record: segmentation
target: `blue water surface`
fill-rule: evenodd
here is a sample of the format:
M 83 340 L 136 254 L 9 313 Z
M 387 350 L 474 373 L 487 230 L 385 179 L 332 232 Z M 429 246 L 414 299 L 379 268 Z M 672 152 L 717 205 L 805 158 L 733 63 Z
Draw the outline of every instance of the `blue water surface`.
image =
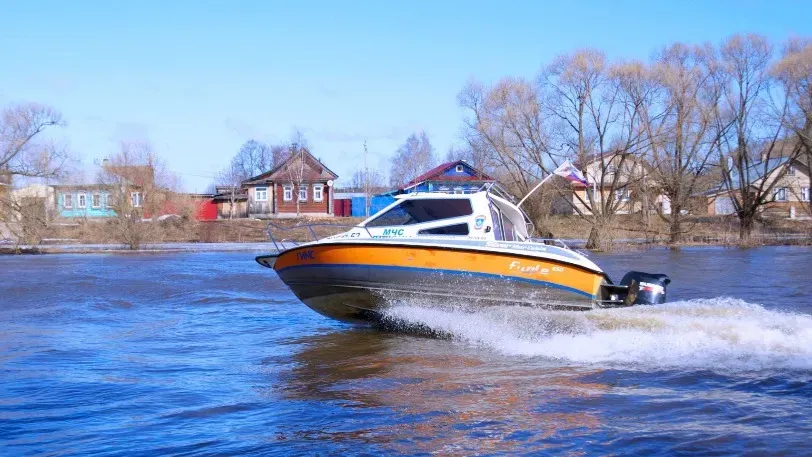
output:
M 616 278 L 630 268 L 667 273 L 673 278 L 668 306 L 577 313 L 506 307 L 461 310 L 430 303 L 398 303 L 392 308 L 392 318 L 428 326 L 452 337 L 438 338 L 382 331 L 334 322 L 309 310 L 267 269 L 258 266 L 250 253 L 0 256 L 0 455 L 543 455 L 555 453 L 669 455 L 809 455 L 812 424 L 812 301 L 809 290 L 812 252 L 809 248 L 763 248 L 746 250 L 706 249 L 662 250 L 591 256 Z

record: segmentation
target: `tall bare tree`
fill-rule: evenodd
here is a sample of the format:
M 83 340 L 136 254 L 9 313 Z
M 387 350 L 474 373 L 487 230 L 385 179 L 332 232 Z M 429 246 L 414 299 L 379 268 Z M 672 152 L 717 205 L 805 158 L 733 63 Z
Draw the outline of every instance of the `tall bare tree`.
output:
M 425 131 L 419 134 L 413 133 L 407 139 L 398 149 L 393 157 L 390 172 L 390 184 L 394 186 L 401 186 L 437 165 L 437 158 L 434 149 Z
M 600 192 L 572 193 L 579 205 L 573 205 L 575 210 L 591 227 L 586 247 L 594 249 L 611 249 L 611 229 L 618 211 L 629 204 L 615 195 L 626 193 L 639 182 L 639 156 L 644 146 L 639 113 L 635 100 L 622 90 L 622 81 L 608 64 L 603 53 L 596 50 L 587 49 L 557 58 L 543 71 L 540 80 L 545 91 L 544 100 L 546 109 L 555 121 L 552 128 L 554 144 L 561 145 L 550 155 L 554 162 L 563 157 L 575 157 L 575 162 L 586 169 L 587 177 Z
M 641 63 L 636 66 L 642 70 L 626 72 L 627 80 L 622 86 L 640 111 L 641 123 L 647 145 L 645 156 L 650 165 L 645 191 L 655 195 L 664 195 L 668 200 L 670 212 L 666 213 L 658 208 L 658 213 L 669 226 L 669 239 L 671 243 L 680 243 L 685 232 L 683 224 L 687 216 L 682 212 L 690 207 L 693 196 L 708 182 L 706 177 L 718 164 L 717 150 L 716 146 L 725 129 L 714 129 L 714 114 L 721 97 L 721 88 L 713 77 L 713 52 L 710 46 L 692 47 L 679 43 L 663 48 L 656 56 L 655 61 L 650 68 L 643 68 Z
M 353 191 L 358 192 L 364 192 L 365 188 L 367 188 L 372 192 L 379 192 L 385 190 L 386 186 L 384 175 L 380 170 L 374 169 L 370 169 L 366 171 L 363 169 L 358 169 L 353 173 L 350 185 Z
M 125 244 L 131 249 L 139 249 L 142 243 L 160 241 L 161 227 L 158 223 L 162 215 L 171 214 L 178 215 L 188 219 L 193 218 L 194 206 L 178 192 L 179 184 L 176 177 L 167 170 L 148 142 L 122 142 L 118 153 L 104 162 L 98 181 L 108 190 L 107 206 L 114 211 L 115 217 L 109 223 L 116 239 Z
M 217 187 L 224 187 L 228 188 L 229 214 L 229 220 L 233 219 L 238 196 L 242 188 L 242 183 L 246 178 L 243 172 L 244 170 L 232 160 L 228 166 L 217 174 L 216 179 L 216 183 Z
M 240 175 L 242 181 L 267 171 L 276 165 L 274 153 L 271 146 L 252 139 L 245 142 L 233 159 L 228 167 Z
M 473 155 L 478 158 L 482 168 L 488 171 L 515 195 L 522 196 L 528 193 L 545 172 L 550 161 L 550 136 L 545 115 L 542 110 L 538 88 L 530 82 L 517 78 L 504 78 L 489 88 L 476 81 L 470 81 L 458 95 L 458 104 L 467 111 L 462 134 Z M 532 218 L 538 220 L 541 215 L 538 198 L 533 198 L 525 208 Z M 536 196 L 541 197 L 544 189 Z
M 0 221 L 18 242 L 38 242 L 40 236 L 47 224 L 47 212 L 44 201 L 27 198 L 16 198 L 12 191 L 13 186 L 22 182 L 34 182 L 38 180 L 60 177 L 64 173 L 69 154 L 67 150 L 56 145 L 45 136 L 50 129 L 64 125 L 61 114 L 49 106 L 31 103 L 8 106 L 0 112 Z
M 289 182 L 293 185 L 294 199 L 296 203 L 296 215 L 299 216 L 301 212 L 300 207 L 301 201 L 300 194 L 305 182 L 307 165 L 306 160 L 305 148 L 294 142 L 290 146 L 290 150 L 288 158 L 285 164 L 284 173 Z
M 772 45 L 762 35 L 733 35 L 723 43 L 720 49 L 718 63 L 720 83 L 723 88 L 722 99 L 716 117 L 716 129 L 721 132 L 719 146 L 723 159 L 721 163 L 723 179 L 730 192 L 731 199 L 740 224 L 740 239 L 743 244 L 749 243 L 756 220 L 763 206 L 775 200 L 773 189 L 786 170 L 781 169 L 769 179 L 764 179 L 775 167 L 775 159 L 782 157 L 795 158 L 799 151 L 798 144 L 787 140 L 788 134 L 786 119 L 789 109 L 788 99 L 773 97 L 774 81 L 769 73 L 773 51 Z
M 799 153 L 808 168 L 812 170 L 812 39 L 793 38 L 787 41 L 784 45 L 782 57 L 774 66 L 772 71 L 779 82 L 782 89 L 782 95 L 787 98 L 788 105 L 785 119 L 785 123 L 800 148 Z M 812 199 L 809 200 L 807 211 L 812 214 Z

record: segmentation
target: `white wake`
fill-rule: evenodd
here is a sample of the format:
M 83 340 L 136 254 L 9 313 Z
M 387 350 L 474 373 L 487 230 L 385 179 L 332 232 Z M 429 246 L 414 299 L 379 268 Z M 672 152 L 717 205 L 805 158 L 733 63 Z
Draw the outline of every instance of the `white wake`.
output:
M 464 343 L 488 348 L 507 355 L 541 357 L 580 363 L 646 365 L 650 366 L 745 370 L 756 370 L 768 368 L 812 370 L 812 315 L 774 311 L 736 299 L 716 298 L 669 303 L 664 305 L 600 310 L 585 312 L 553 311 L 523 307 L 489 307 L 474 309 L 451 308 L 446 306 L 427 306 L 421 303 L 397 303 L 387 311 L 387 317 L 395 322 L 431 329 Z

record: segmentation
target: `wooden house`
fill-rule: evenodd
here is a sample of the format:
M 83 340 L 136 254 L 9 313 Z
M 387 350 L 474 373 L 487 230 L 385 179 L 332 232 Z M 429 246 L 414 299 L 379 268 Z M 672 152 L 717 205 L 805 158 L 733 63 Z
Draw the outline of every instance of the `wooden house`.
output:
M 243 181 L 242 186 L 247 196 L 247 216 L 253 218 L 266 218 L 308 216 L 330 216 L 334 215 L 332 187 L 338 176 L 317 159 L 305 148 L 298 148 L 286 160 L 269 171 Z
M 802 161 L 785 157 L 777 157 L 764 162 L 757 162 L 750 167 L 748 180 L 753 188 L 772 186 L 771 195 L 768 202 L 762 209 L 762 215 L 767 216 L 789 218 L 807 218 L 812 217 L 812 207 L 810 207 L 810 167 Z M 707 210 L 707 215 L 729 215 L 735 213 L 735 207 L 734 200 L 737 189 L 728 189 L 727 184 L 723 183 L 699 196 Z M 731 178 L 734 183 L 739 182 L 738 174 L 734 173 Z

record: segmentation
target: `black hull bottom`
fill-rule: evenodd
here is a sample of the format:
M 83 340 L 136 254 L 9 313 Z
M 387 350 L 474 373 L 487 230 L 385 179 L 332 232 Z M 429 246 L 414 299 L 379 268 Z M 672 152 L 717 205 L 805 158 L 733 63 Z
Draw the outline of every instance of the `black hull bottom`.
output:
M 288 283 L 289 287 L 300 300 L 313 310 L 325 316 L 347 322 L 386 322 L 386 307 L 402 303 L 430 306 L 444 306 L 462 304 L 469 307 L 483 306 L 516 305 L 580 311 L 593 309 L 592 301 L 588 300 L 579 300 L 572 297 L 562 297 L 547 290 L 520 298 L 516 297 L 511 298 L 509 293 L 499 296 L 484 294 L 475 295 L 473 290 L 452 290 L 448 291 L 428 290 L 418 290 L 411 288 L 371 287 L 358 285 L 329 285 L 306 283 Z

